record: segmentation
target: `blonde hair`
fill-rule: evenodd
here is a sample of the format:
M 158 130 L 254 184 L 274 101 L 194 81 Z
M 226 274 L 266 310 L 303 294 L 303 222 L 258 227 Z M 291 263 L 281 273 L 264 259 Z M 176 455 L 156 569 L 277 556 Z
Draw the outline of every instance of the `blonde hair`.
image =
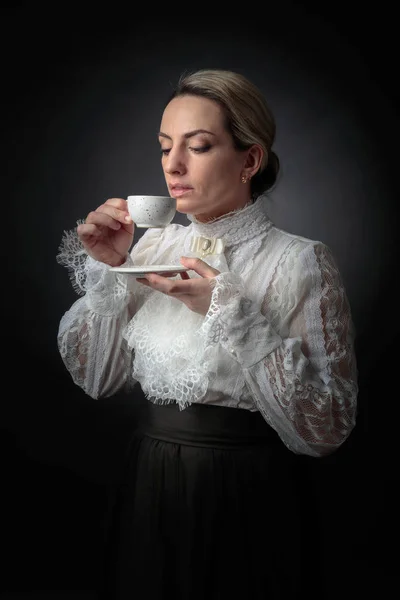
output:
M 217 69 L 204 69 L 181 75 L 177 85 L 167 103 L 177 96 L 191 95 L 204 97 L 215 101 L 223 108 L 226 119 L 226 128 L 231 133 L 235 148 L 239 150 L 246 150 L 254 144 L 258 145 L 265 151 L 259 171 L 253 176 L 251 183 L 251 190 L 253 199 L 272 188 L 276 181 L 280 167 L 278 156 L 272 149 L 276 133 L 276 125 L 274 116 L 260 90 L 244 76 L 233 71 Z

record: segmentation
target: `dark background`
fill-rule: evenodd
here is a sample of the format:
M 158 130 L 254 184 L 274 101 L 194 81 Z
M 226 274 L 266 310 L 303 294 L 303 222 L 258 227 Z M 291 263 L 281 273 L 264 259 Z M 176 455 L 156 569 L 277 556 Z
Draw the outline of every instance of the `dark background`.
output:
M 317 599 L 354 598 L 364 593 L 388 596 L 395 582 L 398 553 L 390 547 L 399 534 L 397 493 L 398 365 L 395 343 L 399 330 L 395 287 L 397 280 L 396 246 L 399 152 L 398 74 L 395 17 L 388 3 L 373 5 L 338 3 L 321 6 L 285 2 L 224 8 L 218 18 L 215 5 L 169 6 L 170 14 L 139 15 L 137 5 L 110 5 L 101 13 L 96 5 L 59 4 L 53 10 L 19 2 L 2 12 L 3 199 L 3 320 L 6 326 L 1 411 L 1 589 L 4 599 L 23 592 L 56 598 L 63 590 L 76 599 L 97 589 L 103 556 L 102 524 L 112 492 L 119 480 L 126 443 L 144 400 L 138 389 L 135 396 L 94 401 L 74 386 L 59 357 L 56 342 L 59 319 L 77 297 L 64 270 L 55 259 L 62 234 L 108 197 L 140 193 L 166 193 L 156 137 L 164 102 L 181 72 L 198 68 L 228 68 L 244 73 L 262 88 L 277 119 L 276 150 L 283 164 L 279 183 L 268 202 L 268 212 L 278 226 L 307 237 L 323 240 L 335 253 L 346 284 L 356 326 L 360 392 L 358 424 L 349 440 L 334 456 L 317 460 L 299 456 L 300 494 L 308 499 L 314 517 L 310 522 L 310 540 L 317 540 L 309 561 L 311 574 L 316 556 L 323 561 L 324 589 L 309 589 Z M 302 550 L 303 540 L 288 540 L 288 566 Z

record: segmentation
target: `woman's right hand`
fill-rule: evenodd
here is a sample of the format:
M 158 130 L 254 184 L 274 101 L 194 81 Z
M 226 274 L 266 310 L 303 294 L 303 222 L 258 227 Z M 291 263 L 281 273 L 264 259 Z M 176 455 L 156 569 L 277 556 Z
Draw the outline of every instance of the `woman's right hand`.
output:
M 78 236 L 87 252 L 94 259 L 112 266 L 120 266 L 126 259 L 127 254 L 133 242 L 134 224 L 129 214 L 127 207 L 127 201 L 121 198 L 110 198 L 95 210 L 89 213 L 84 224 L 79 224 L 77 228 Z

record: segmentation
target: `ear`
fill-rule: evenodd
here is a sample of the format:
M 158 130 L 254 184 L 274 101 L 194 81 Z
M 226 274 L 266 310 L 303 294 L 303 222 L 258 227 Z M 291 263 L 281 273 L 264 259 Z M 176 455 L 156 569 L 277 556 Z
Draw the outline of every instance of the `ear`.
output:
M 246 151 L 246 157 L 245 162 L 243 168 L 243 174 L 248 178 L 246 179 L 251 179 L 258 171 L 261 165 L 264 155 L 264 151 L 261 146 L 255 144 Z

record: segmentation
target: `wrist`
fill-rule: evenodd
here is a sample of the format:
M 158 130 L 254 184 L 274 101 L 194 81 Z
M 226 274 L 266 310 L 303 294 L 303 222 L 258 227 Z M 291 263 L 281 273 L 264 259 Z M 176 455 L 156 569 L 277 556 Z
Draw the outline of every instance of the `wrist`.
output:
M 119 267 L 125 263 L 127 259 L 127 255 L 121 257 L 120 256 L 118 260 L 116 257 L 115 261 L 108 263 L 110 267 Z

